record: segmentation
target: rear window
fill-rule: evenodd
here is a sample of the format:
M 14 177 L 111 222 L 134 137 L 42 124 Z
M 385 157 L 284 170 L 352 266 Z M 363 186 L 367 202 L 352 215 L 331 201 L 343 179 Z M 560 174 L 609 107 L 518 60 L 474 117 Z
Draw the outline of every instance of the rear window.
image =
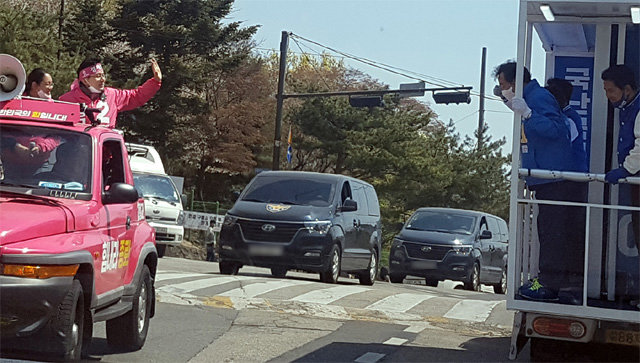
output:
M 427 231 L 433 231 L 447 233 L 453 233 L 470 235 L 474 229 L 475 219 L 477 219 L 473 216 L 454 213 L 430 211 L 418 211 L 410 218 L 405 227 L 405 229 Z
M 280 177 L 258 176 L 249 186 L 242 196 L 241 200 L 265 203 L 276 203 L 296 205 L 326 206 L 330 206 L 335 192 L 335 184 L 327 181 L 321 181 L 304 178 L 298 178 L 284 179 Z

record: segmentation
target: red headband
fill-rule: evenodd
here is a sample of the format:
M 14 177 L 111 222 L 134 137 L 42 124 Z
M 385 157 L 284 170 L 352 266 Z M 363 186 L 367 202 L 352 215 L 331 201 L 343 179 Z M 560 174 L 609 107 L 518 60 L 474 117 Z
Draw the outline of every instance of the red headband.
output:
M 98 73 L 104 73 L 103 69 L 100 63 L 95 63 L 97 64 L 88 67 L 81 70 L 79 75 L 79 79 L 84 79 Z

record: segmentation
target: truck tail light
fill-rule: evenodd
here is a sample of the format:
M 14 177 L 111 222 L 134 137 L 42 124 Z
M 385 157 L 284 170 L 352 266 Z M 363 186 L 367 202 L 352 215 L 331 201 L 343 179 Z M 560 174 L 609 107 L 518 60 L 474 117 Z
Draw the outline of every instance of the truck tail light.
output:
M 548 336 L 558 337 L 579 339 L 585 336 L 586 332 L 586 327 L 582 322 L 574 320 L 542 317 L 538 317 L 533 322 L 533 328 L 535 332 L 541 335 Z
M 2 266 L 2 275 L 21 277 L 43 279 L 54 277 L 69 276 L 74 276 L 80 265 L 22 265 L 6 264 Z

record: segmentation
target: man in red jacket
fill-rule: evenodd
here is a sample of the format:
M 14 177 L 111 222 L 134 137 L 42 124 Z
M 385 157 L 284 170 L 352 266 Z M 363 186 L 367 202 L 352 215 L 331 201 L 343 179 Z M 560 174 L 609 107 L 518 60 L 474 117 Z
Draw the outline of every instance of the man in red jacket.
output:
M 128 111 L 144 105 L 161 88 L 162 74 L 160 68 L 155 60 L 151 60 L 153 74 L 153 78 L 149 79 L 142 85 L 135 89 L 127 90 L 105 87 L 106 76 L 98 58 L 87 58 L 81 64 L 78 69 L 78 77 L 71 86 L 71 91 L 60 96 L 59 100 L 69 102 L 84 103 L 90 108 L 96 108 L 102 111 L 96 115 L 96 120 L 104 126 L 115 128 L 117 116 L 119 111 Z

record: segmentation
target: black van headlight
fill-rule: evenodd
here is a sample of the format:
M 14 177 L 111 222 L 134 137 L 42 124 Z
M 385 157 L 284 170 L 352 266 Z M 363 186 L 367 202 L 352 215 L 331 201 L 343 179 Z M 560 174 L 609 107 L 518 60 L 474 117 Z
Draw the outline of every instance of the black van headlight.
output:
M 238 218 L 234 216 L 226 214 L 223 223 L 224 226 L 230 227 L 236 224 Z
M 402 240 L 396 237 L 395 236 L 392 242 L 392 248 L 400 248 L 398 247 L 402 246 L 403 242 Z
M 307 230 L 312 233 L 326 234 L 329 230 L 332 225 L 332 221 L 307 221 L 309 222 L 304 222 L 304 225 Z
M 459 246 L 453 247 L 453 251 L 457 254 L 462 255 L 468 255 L 471 251 L 473 247 L 474 246 L 468 245 L 463 245 Z

